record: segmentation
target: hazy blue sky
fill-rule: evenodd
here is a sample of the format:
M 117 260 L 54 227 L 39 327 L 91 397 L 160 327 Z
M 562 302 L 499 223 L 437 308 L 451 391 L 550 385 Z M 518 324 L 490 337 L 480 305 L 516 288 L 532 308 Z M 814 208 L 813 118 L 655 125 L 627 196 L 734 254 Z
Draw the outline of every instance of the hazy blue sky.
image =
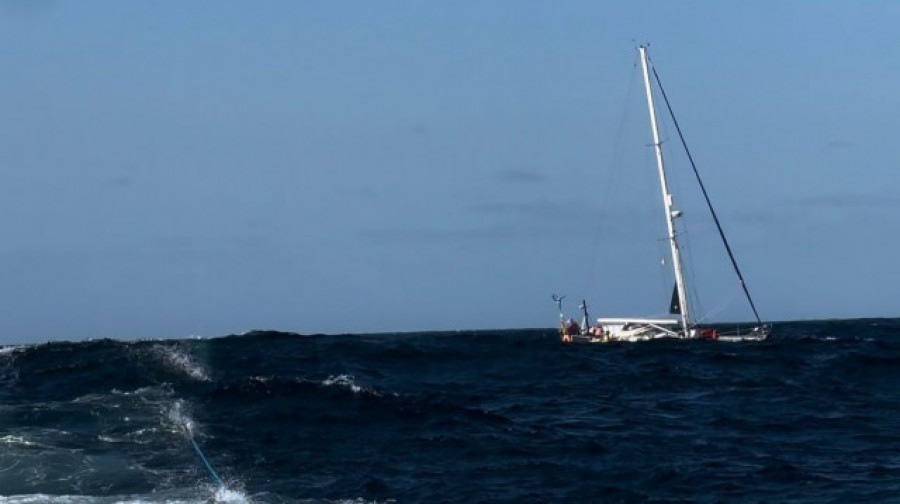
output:
M 889 1 L 652 2 L 544 1 L 364 1 L 166 2 L 4 0 L 0 7 L 0 343 L 57 339 L 216 336 L 257 328 L 303 332 L 363 332 L 553 326 L 557 320 L 550 293 L 589 298 L 597 316 L 656 315 L 665 310 L 671 285 L 662 272 L 660 203 L 635 52 L 637 42 L 651 42 L 651 55 L 710 190 L 764 319 L 899 316 L 900 168 L 896 146 L 900 122 L 900 3 Z M 692 262 L 702 306 L 715 321 L 750 318 L 707 220 L 687 220 Z M 672 153 L 673 187 L 688 219 L 702 216 L 697 193 Z M 663 127 L 668 146 L 675 145 L 674 129 Z

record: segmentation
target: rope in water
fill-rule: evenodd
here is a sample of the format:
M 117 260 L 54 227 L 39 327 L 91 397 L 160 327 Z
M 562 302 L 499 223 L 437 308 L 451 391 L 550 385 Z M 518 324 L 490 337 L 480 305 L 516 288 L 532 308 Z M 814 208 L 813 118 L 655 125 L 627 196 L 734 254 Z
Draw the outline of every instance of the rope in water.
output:
M 195 440 L 189 428 L 188 430 L 188 438 L 194 449 L 197 454 L 204 464 L 206 468 L 217 483 L 221 487 L 226 487 L 222 481 L 209 462 L 202 452 Z

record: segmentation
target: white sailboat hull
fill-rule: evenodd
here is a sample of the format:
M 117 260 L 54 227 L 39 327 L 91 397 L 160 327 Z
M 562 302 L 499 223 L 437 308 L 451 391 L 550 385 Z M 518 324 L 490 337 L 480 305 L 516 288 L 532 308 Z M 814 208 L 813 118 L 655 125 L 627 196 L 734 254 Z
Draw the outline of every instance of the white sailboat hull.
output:
M 598 319 L 598 324 L 582 334 L 569 335 L 562 331 L 562 341 L 568 343 L 604 343 L 627 342 L 642 342 L 660 339 L 695 339 L 719 342 L 746 342 L 763 341 L 767 339 L 771 331 L 771 327 L 766 325 L 754 327 L 744 332 L 719 332 L 718 330 L 693 328 L 685 332 L 673 324 L 669 327 L 651 322 L 667 322 L 650 319 Z M 603 323 L 611 320 L 624 323 Z

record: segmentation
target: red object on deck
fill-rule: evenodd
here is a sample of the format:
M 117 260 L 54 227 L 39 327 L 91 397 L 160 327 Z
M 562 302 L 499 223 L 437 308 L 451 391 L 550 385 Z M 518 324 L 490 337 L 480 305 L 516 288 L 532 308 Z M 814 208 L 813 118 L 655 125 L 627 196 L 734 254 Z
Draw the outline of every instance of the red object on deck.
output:
M 700 337 L 704 339 L 717 340 L 719 335 L 717 329 L 701 329 L 700 333 Z

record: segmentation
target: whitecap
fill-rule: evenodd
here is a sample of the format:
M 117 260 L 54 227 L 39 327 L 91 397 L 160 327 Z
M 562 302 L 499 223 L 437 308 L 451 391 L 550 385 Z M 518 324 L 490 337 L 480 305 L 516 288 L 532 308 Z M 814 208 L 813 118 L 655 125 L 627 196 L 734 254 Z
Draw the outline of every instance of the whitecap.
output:
M 0 496 L 0 504 L 163 504 L 208 504 L 209 499 L 187 498 L 174 498 L 155 497 L 150 498 L 142 496 L 107 496 L 103 497 L 95 496 L 66 495 L 33 494 L 23 495 Z
M 336 376 L 331 375 L 326 379 L 321 382 L 322 385 L 331 387 L 332 386 L 341 387 L 351 391 L 356 394 L 362 393 L 377 397 L 382 397 L 382 393 L 376 390 L 362 387 L 356 384 L 354 375 L 341 374 Z
M 0 347 L 0 356 L 9 355 L 11 355 L 24 348 L 26 348 L 23 346 L 3 346 L 5 347 Z
M 24 438 L 24 437 L 12 435 L 7 435 L 0 438 L 0 442 L 7 445 L 30 446 L 37 446 L 37 444 Z
M 355 393 L 361 392 L 362 388 L 356 384 L 353 375 L 343 374 L 337 376 L 331 375 L 321 383 L 326 386 L 338 386 L 346 388 Z
M 219 503 L 238 504 L 250 502 L 247 497 L 243 492 L 232 490 L 223 486 L 217 489 L 213 497 L 215 503 Z
M 165 365 L 174 370 L 182 373 L 194 380 L 199 381 L 210 381 L 208 374 L 204 368 L 193 360 L 189 354 L 182 351 L 181 349 L 167 345 L 156 345 L 152 347 L 152 354 Z
M 183 400 L 179 399 L 172 404 L 167 413 L 167 417 L 170 422 L 175 425 L 176 429 L 187 436 L 193 436 L 194 422 L 185 409 Z

